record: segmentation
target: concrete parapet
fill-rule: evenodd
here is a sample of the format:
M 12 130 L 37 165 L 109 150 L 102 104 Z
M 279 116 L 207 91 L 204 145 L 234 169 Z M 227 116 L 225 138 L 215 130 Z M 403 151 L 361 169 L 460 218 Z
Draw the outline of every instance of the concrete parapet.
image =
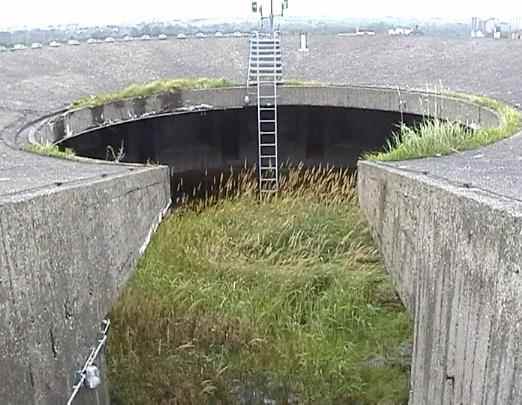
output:
M 0 330 L 0 403 L 7 405 L 48 405 L 65 404 L 74 382 L 74 371 L 82 367 L 96 341 L 101 322 L 107 315 L 112 305 L 131 274 L 140 253 L 170 203 L 169 175 L 167 167 L 132 168 L 129 173 L 74 185 L 58 187 L 55 191 L 44 191 L 22 196 L 0 205 L 0 324 L 4 326 Z M 105 385 L 95 391 L 82 390 L 74 404 L 108 404 L 107 390 Z
M 494 111 L 466 100 L 447 95 L 389 88 L 345 86 L 333 86 L 286 86 L 279 88 L 279 104 L 287 105 L 330 106 L 401 112 L 411 114 L 431 116 L 486 126 L 494 126 L 498 124 L 498 117 Z M 196 108 L 203 109 L 217 109 L 240 108 L 245 106 L 246 88 L 236 88 L 181 91 L 113 102 L 103 106 L 74 110 L 58 115 L 51 119 L 50 126 L 42 126 L 43 130 L 34 135 L 36 140 L 49 140 L 53 142 L 71 137 L 93 129 L 157 115 L 192 111 Z M 250 100 L 251 105 L 256 100 Z
M 135 168 L 135 172 L 67 187 L 59 191 L 30 195 L 0 206 L 0 228 L 3 234 L 0 249 L 0 282 L 9 286 L 0 297 L 1 320 L 12 327 L 0 335 L 0 354 L 8 366 L 0 370 L 0 399 L 7 404 L 61 404 L 73 382 L 73 371 L 81 366 L 95 340 L 97 329 L 132 271 L 135 261 L 170 200 L 168 168 Z M 412 377 L 412 404 L 438 403 L 474 403 L 475 398 L 520 398 L 518 391 L 508 391 L 509 384 L 496 381 L 506 372 L 511 380 L 517 376 L 511 365 L 513 353 L 518 354 L 515 338 L 519 323 L 500 330 L 505 319 L 516 319 L 518 300 L 516 291 L 510 283 L 510 266 L 517 264 L 518 252 L 510 240 L 494 241 L 495 234 L 503 225 L 515 236 L 517 220 L 510 216 L 515 208 L 500 207 L 495 213 L 506 212 L 501 221 L 487 211 L 488 196 L 466 199 L 473 191 L 456 189 L 457 193 L 416 175 L 405 173 L 386 165 L 362 162 L 359 167 L 359 189 L 362 207 L 366 211 L 384 257 L 386 267 L 394 277 L 399 293 L 415 320 L 415 355 Z M 245 105 L 246 88 L 233 88 L 177 92 L 115 102 L 103 106 L 60 113 L 37 126 L 30 136 L 31 140 L 58 142 L 98 128 L 149 117 L 198 110 L 241 108 Z M 368 87 L 314 86 L 297 86 L 280 88 L 280 105 L 329 106 L 402 112 L 488 126 L 498 125 L 499 119 L 495 112 L 461 99 L 427 93 Z M 96 399 L 84 391 L 78 403 L 107 403 L 107 396 L 100 390 Z M 502 281 L 492 269 L 503 265 Z M 493 389 L 480 388 L 480 384 L 491 385 Z M 27 389 L 16 389 L 22 382 Z
M 522 280 L 520 276 L 522 265 L 522 205 L 520 201 L 431 177 L 424 174 L 400 169 L 396 166 L 382 163 L 360 162 L 358 175 L 360 204 L 369 220 L 374 238 L 378 243 L 387 270 L 392 276 L 398 291 L 414 320 L 414 350 L 412 370 L 410 405 L 433 404 L 522 404 L 522 346 L 520 342 L 522 305 Z

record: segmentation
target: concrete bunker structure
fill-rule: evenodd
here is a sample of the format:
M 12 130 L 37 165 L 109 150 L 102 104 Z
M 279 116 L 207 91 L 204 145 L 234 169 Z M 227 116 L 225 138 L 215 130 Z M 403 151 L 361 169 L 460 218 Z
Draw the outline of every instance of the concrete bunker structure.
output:
M 498 403 L 517 403 L 522 397 L 516 377 L 517 344 L 515 339 L 519 324 L 508 327 L 498 342 L 490 334 L 515 316 L 514 310 L 521 301 L 512 279 L 514 275 L 506 270 L 502 286 L 491 282 L 496 275 L 483 266 L 514 266 L 520 254 L 513 241 L 496 242 L 498 248 L 510 255 L 494 255 L 481 262 L 481 251 L 495 240 L 481 242 L 474 232 L 488 235 L 487 226 L 502 227 L 509 222 L 514 233 L 518 220 L 506 211 L 504 225 L 496 222 L 495 213 L 510 207 L 497 205 L 493 212 L 488 209 L 491 198 L 478 201 L 469 189 L 447 188 L 418 174 L 404 175 L 398 165 L 361 162 L 359 166 L 359 190 L 362 208 L 367 212 L 374 235 L 382 250 L 387 270 L 392 274 L 400 295 L 415 321 L 415 340 L 411 404 L 438 403 L 493 403 L 498 399 L 512 400 Z M 129 172 L 0 206 L 0 210 L 11 210 L 21 215 L 0 215 L 5 232 L 3 247 L 0 251 L 0 267 L 8 268 L 21 299 L 0 296 L 0 307 L 6 309 L 7 320 L 17 328 L 0 336 L 6 366 L 0 375 L 5 383 L 0 390 L 0 397 L 6 404 L 53 404 L 65 402 L 74 372 L 86 357 L 98 324 L 108 311 L 133 269 L 136 259 L 143 250 L 170 201 L 168 170 L 164 167 L 143 167 L 139 165 L 122 165 Z M 119 126 L 143 125 L 152 118 L 166 120 L 184 113 L 189 115 L 244 110 L 245 88 L 188 91 L 111 103 L 103 106 L 59 113 L 29 125 L 17 135 L 18 142 L 48 141 L 79 145 L 89 151 L 83 140 L 109 133 Z M 491 110 L 459 98 L 421 92 L 365 87 L 328 86 L 324 87 L 282 87 L 280 104 L 300 108 L 344 109 L 349 114 L 357 110 L 373 111 L 394 117 L 398 114 L 412 120 L 427 115 L 489 127 L 498 125 L 499 117 Z M 95 399 L 92 392 L 82 392 L 77 404 L 108 403 L 107 391 L 99 390 Z M 229 147 L 221 142 L 220 156 L 206 160 L 225 166 L 243 158 L 230 158 L 224 153 Z M 459 260 L 450 251 L 458 241 L 471 249 Z M 20 248 L 18 241 L 31 240 L 30 229 L 37 229 L 40 242 Z M 489 306 L 488 299 L 493 285 L 506 288 L 495 292 L 498 304 Z M 364 147 L 382 145 L 382 130 L 380 137 L 368 140 Z M 451 270 L 438 257 L 439 250 L 448 253 Z M 486 327 L 479 321 L 484 308 L 491 317 Z M 119 166 L 123 164 L 88 161 L 91 165 Z M 130 146 L 129 156 L 138 156 L 140 149 Z M 353 165 L 356 153 L 352 153 L 344 164 Z M 472 266 L 485 269 L 480 274 L 474 273 Z M 21 319 L 31 320 L 31 327 L 25 327 Z M 100 157 L 100 149 L 94 148 L 91 155 Z M 34 293 L 30 300 L 23 300 L 29 290 Z M 306 146 L 298 152 L 306 157 Z M 190 170 L 186 161 L 181 170 Z M 439 227 L 438 218 L 448 227 Z M 59 318 L 61 327 L 52 327 Z M 423 241 L 431 249 L 424 252 Z M 510 377 L 505 381 L 500 377 L 507 373 Z M 323 147 L 323 160 L 329 148 Z M 481 337 L 485 327 L 488 339 Z M 34 260 L 42 264 L 33 269 Z M 450 305 L 458 296 L 458 304 Z M 201 161 L 192 167 L 201 168 Z M 439 216 L 438 209 L 447 210 Z M 509 307 L 509 314 L 501 311 Z
M 70 111 L 53 119 L 35 134 L 39 142 L 50 141 L 72 149 L 80 156 L 104 160 L 114 160 L 119 150 L 122 163 L 158 163 L 170 166 L 172 178 L 193 178 L 196 183 L 204 176 L 209 176 L 231 168 L 251 167 L 257 162 L 257 112 L 255 106 L 245 105 L 245 88 L 182 91 L 114 102 L 101 106 Z M 464 101 L 427 93 L 405 92 L 389 89 L 337 86 L 286 86 L 281 89 L 279 104 L 279 160 L 288 164 L 325 165 L 355 169 L 359 158 L 366 152 L 380 150 L 401 123 L 413 125 L 432 115 L 446 119 L 458 119 L 462 122 L 476 122 L 487 126 L 493 118 L 479 108 Z

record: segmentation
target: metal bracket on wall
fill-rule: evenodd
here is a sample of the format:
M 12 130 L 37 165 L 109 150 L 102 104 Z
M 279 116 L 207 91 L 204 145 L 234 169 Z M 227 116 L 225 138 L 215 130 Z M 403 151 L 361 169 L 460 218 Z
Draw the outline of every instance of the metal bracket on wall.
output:
M 102 321 L 100 332 L 97 341 L 97 345 L 91 349 L 91 351 L 81 370 L 76 371 L 75 383 L 70 397 L 66 404 L 71 405 L 76 396 L 82 387 L 82 386 L 86 386 L 87 388 L 94 389 L 101 383 L 101 379 L 98 367 L 94 363 L 107 341 L 110 324 L 110 320 L 107 319 Z

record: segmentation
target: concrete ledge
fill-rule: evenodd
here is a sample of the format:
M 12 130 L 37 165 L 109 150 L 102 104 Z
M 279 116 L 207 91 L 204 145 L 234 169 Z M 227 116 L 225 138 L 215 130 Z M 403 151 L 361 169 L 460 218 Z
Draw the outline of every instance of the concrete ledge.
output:
M 7 405 L 32 404 L 64 404 L 74 382 L 74 370 L 81 368 L 97 338 L 100 322 L 104 319 L 135 266 L 136 261 L 170 203 L 169 175 L 167 167 L 140 168 L 131 173 L 60 188 L 52 192 L 39 192 L 29 196 L 22 196 L 0 206 L 0 324 L 5 326 L 0 331 L 0 382 L 0 402 Z M 74 404 L 108 404 L 106 387 L 93 391 L 82 390 Z
M 430 116 L 488 127 L 497 126 L 500 120 L 495 112 L 487 108 L 472 103 L 466 100 L 440 94 L 401 90 L 388 88 L 344 86 L 284 86 L 279 89 L 279 105 L 290 105 L 330 106 L 391 111 Z M 241 108 L 245 105 L 246 88 L 237 88 L 182 91 L 114 102 L 102 106 L 68 111 L 53 117 L 41 125 L 34 135 L 34 140 L 38 142 L 50 141 L 55 142 L 82 134 L 88 131 L 122 123 L 161 115 L 187 112 L 198 110 Z
M 399 169 L 391 165 L 360 161 L 358 175 L 360 204 L 369 220 L 372 233 L 380 248 L 387 271 L 392 275 L 400 295 L 414 319 L 414 356 L 413 360 L 410 404 L 522 404 L 522 344 L 520 339 L 522 314 L 522 202 L 426 175 Z
M 0 335 L 10 372 L 1 376 L 7 382 L 0 390 L 0 396 L 7 404 L 24 403 L 51 404 L 64 402 L 68 387 L 72 386 L 72 371 L 81 365 L 94 341 L 99 321 L 105 316 L 133 269 L 135 261 L 150 239 L 151 233 L 169 202 L 169 177 L 167 168 L 138 169 L 134 174 L 115 176 L 80 186 L 67 187 L 60 191 L 27 196 L 0 207 L 0 224 L 6 237 L 0 252 L 0 279 L 10 279 L 9 295 L 0 301 L 0 308 L 6 308 L 4 322 L 18 326 Z M 244 106 L 245 88 L 233 88 L 179 92 L 111 103 L 104 106 L 60 113 L 39 123 L 19 143 L 27 140 L 56 142 L 103 127 L 165 114 L 179 114 L 196 110 L 239 108 Z M 464 100 L 433 94 L 382 88 L 329 86 L 325 87 L 285 87 L 280 89 L 280 105 L 331 106 L 392 111 L 431 116 L 489 127 L 498 125 L 499 119 L 495 112 Z M 400 271 L 391 270 L 402 298 L 417 321 L 419 309 L 419 272 L 413 265 L 420 263 L 406 241 L 399 239 L 391 250 L 384 247 L 395 231 L 396 222 L 389 222 L 389 190 L 392 184 L 384 186 L 368 180 L 367 171 L 386 166 L 361 163 L 360 175 L 361 203 L 369 214 L 375 236 L 380 242 L 387 268 L 401 267 Z M 416 331 L 412 402 L 421 404 L 424 399 L 441 398 L 438 389 L 442 376 L 453 384 L 461 378 L 457 371 L 441 371 L 441 361 L 431 354 L 428 360 L 420 355 L 429 352 L 427 345 L 435 345 L 429 337 L 437 334 L 425 325 L 434 319 L 431 313 L 424 315 L 423 332 Z M 106 391 L 94 393 L 83 392 L 78 403 L 107 403 Z M 16 384 L 25 381 L 30 390 L 16 391 Z M 36 291 L 33 297 L 20 296 L 28 291 Z M 410 217 L 412 232 L 418 232 L 414 221 Z M 31 328 L 24 323 L 28 319 L 34 319 Z M 31 243 L 31 233 L 35 233 L 35 243 Z M 411 260 L 412 266 L 399 267 Z M 415 182 L 407 187 L 416 191 Z M 449 347 L 444 343 L 441 353 Z

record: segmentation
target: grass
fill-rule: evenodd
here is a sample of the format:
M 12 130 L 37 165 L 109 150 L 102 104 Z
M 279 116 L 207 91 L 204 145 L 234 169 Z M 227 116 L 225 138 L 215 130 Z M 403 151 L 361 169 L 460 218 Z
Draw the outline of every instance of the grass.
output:
M 289 86 L 327 86 L 329 85 L 322 82 L 314 81 L 309 81 L 297 79 L 289 79 L 291 80 L 286 80 L 284 81 L 284 85 Z
M 113 311 L 108 360 L 113 404 L 254 404 L 274 403 L 281 404 L 407 404 L 409 367 L 401 357 L 401 347 L 410 340 L 411 332 L 409 319 L 383 269 L 358 206 L 352 179 L 343 171 L 320 169 L 309 171 L 295 169 L 288 172 L 281 195 L 261 202 L 257 196 L 255 176 L 252 172 L 240 176 L 234 187 L 230 181 L 221 188 L 221 195 L 181 207 L 163 223 L 139 264 L 137 272 Z
M 157 94 L 172 92 L 183 90 L 205 89 L 230 87 L 234 84 L 224 79 L 199 78 L 195 79 L 186 78 L 188 79 L 171 79 L 159 80 L 141 84 L 133 84 L 122 90 L 116 92 L 89 96 L 82 98 L 72 103 L 71 108 L 75 109 L 100 106 L 112 102 L 139 97 L 145 97 Z
M 389 139 L 383 152 L 374 152 L 364 155 L 364 159 L 380 161 L 393 161 L 406 160 L 426 157 L 447 155 L 456 152 L 475 149 L 493 143 L 511 136 L 520 131 L 522 121 L 520 113 L 511 107 L 498 101 L 484 97 L 465 95 L 452 95 L 496 111 L 500 118 L 500 125 L 495 128 L 487 128 L 473 129 L 458 123 L 446 121 L 440 119 L 426 120 L 412 128 L 402 124 L 398 131 Z
M 31 144 L 26 145 L 25 149 L 30 152 L 46 156 L 55 157 L 65 159 L 71 159 L 75 157 L 75 153 L 72 149 L 68 148 L 62 148 L 57 145 L 50 143 L 37 143 Z

